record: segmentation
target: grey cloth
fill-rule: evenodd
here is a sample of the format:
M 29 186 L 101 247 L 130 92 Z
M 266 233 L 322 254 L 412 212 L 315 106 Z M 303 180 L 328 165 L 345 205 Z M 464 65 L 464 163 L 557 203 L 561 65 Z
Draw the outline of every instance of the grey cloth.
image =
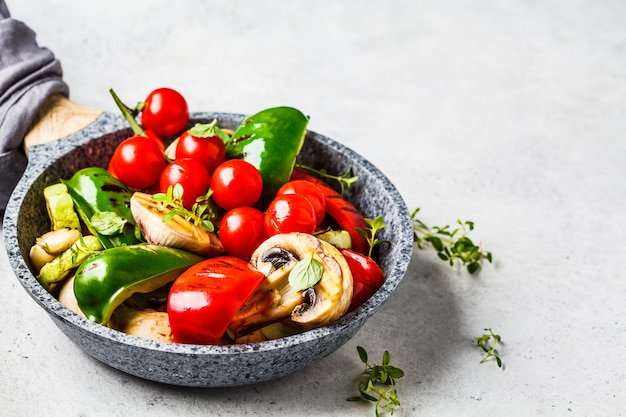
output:
M 22 22 L 11 18 L 4 0 L 0 0 L 0 212 L 4 210 L 12 191 L 23 173 L 27 162 L 22 146 L 25 135 L 38 110 L 50 95 L 57 93 L 68 96 L 69 92 L 68 86 L 62 79 L 62 71 L 60 63 L 51 51 L 38 45 L 36 39 L 36 34 Z

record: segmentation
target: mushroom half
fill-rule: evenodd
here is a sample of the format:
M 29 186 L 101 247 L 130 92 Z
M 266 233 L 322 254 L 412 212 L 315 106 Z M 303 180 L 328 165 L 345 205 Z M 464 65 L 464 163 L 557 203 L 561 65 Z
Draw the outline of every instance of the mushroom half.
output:
M 237 337 L 276 322 L 287 319 L 303 330 L 308 330 L 328 324 L 345 314 L 351 302 L 353 290 L 353 280 L 351 271 L 343 255 L 331 244 L 305 233 L 286 233 L 272 236 L 260 245 L 252 255 L 251 262 L 257 269 L 265 274 L 266 278 L 251 299 L 234 318 L 229 327 L 229 336 Z M 318 262 L 322 269 L 321 279 L 308 288 L 298 289 L 290 284 L 289 276 L 299 262 L 311 256 Z

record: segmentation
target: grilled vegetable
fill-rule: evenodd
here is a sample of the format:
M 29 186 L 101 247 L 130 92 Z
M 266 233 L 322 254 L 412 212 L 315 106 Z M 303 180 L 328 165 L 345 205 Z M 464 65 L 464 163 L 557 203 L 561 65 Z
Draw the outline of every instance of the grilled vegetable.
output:
M 39 271 L 46 263 L 50 262 L 63 252 L 71 247 L 81 236 L 79 230 L 70 228 L 63 228 L 48 232 L 36 239 L 36 243 L 31 247 L 29 255 L 34 267 Z
M 78 304 L 82 312 L 90 319 L 101 324 L 107 324 L 112 313 L 117 307 L 134 293 L 146 293 L 157 289 L 176 279 L 180 274 L 192 265 L 202 260 L 202 258 L 184 250 L 146 244 L 129 245 L 108 249 L 81 265 L 75 275 L 74 290 Z
M 45 264 L 41 269 L 37 278 L 42 285 L 49 291 L 55 291 L 58 285 L 62 283 L 71 273 L 75 269 L 79 267 L 84 261 L 98 251 L 103 249 L 99 239 L 92 235 L 88 235 L 81 238 L 75 242 L 66 250 L 60 255 L 51 261 Z
M 74 276 L 72 276 L 66 280 L 61 287 L 58 298 L 59 302 L 67 308 L 79 315 L 84 317 L 84 315 L 80 309 L 77 302 L 74 292 Z
M 195 265 L 183 273 L 172 285 L 168 299 L 168 313 L 174 341 L 178 343 L 209 344 L 215 344 L 219 343 L 231 319 L 250 298 L 264 279 L 264 275 L 255 269 L 245 260 L 230 256 L 222 256 L 206 260 Z
M 73 201 L 65 185 L 61 183 L 57 183 L 49 186 L 44 189 L 43 193 L 47 209 L 51 222 L 52 230 L 56 230 L 65 228 L 80 229 L 80 221 L 74 209 Z
M 367 241 L 357 230 L 359 228 L 364 229 L 369 228 L 363 216 L 355 206 L 348 201 L 340 194 L 322 180 L 301 170 L 296 168 L 293 172 L 291 179 L 307 180 L 314 183 L 321 189 L 325 196 L 326 200 L 326 213 L 335 220 L 341 229 L 345 230 L 350 234 L 351 242 L 351 249 L 360 253 L 367 253 L 369 248 Z
M 137 224 L 148 242 L 155 245 L 172 247 L 186 250 L 204 257 L 216 256 L 224 252 L 223 246 L 215 233 L 207 230 L 201 226 L 185 220 L 181 215 L 176 215 L 166 222 L 162 220 L 170 209 L 155 201 L 147 194 L 135 192 L 129 201 L 132 213 Z
M 276 234 L 259 246 L 252 256 L 251 263 L 267 277 L 253 297 L 234 318 L 229 327 L 230 337 L 237 337 L 272 323 L 288 319 L 301 329 L 307 330 L 327 324 L 342 316 L 347 310 L 351 302 L 353 281 L 351 272 L 342 254 L 334 246 L 311 235 L 302 233 Z
M 111 327 L 128 334 L 147 339 L 173 343 L 173 340 L 167 312 L 159 311 L 148 309 L 136 309 L 121 305 L 114 312 L 111 318 Z
M 132 193 L 124 184 L 103 168 L 95 167 L 89 167 L 80 170 L 68 180 L 62 180 L 73 200 L 79 215 L 91 233 L 99 238 L 104 248 L 110 248 L 123 245 L 131 245 L 141 242 L 140 236 L 136 232 L 135 222 L 130 209 L 130 198 Z M 109 229 L 113 222 L 118 226 Z

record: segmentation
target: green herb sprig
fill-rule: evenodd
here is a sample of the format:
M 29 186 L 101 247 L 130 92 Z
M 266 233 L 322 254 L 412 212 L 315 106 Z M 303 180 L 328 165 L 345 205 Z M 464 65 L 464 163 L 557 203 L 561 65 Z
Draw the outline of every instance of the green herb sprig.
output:
M 379 244 L 385 242 L 389 242 L 386 240 L 381 240 L 376 237 L 376 233 L 380 230 L 386 227 L 383 216 L 380 215 L 373 219 L 367 218 L 363 219 L 365 220 L 369 227 L 368 229 L 360 228 L 356 228 L 357 232 L 363 236 L 366 239 L 369 246 L 369 251 L 368 256 L 371 258 L 374 247 Z
M 308 166 L 301 164 L 296 164 L 297 167 L 311 172 L 315 173 L 322 178 L 327 179 L 335 180 L 340 184 L 341 190 L 341 194 L 342 196 L 347 188 L 348 188 L 358 180 L 358 176 L 354 176 L 352 173 L 352 168 L 348 168 L 344 173 L 340 175 L 336 175 L 330 174 L 323 168 L 318 170 Z
M 498 367 L 502 368 L 502 361 L 497 351 L 497 346 L 498 342 L 501 342 L 501 336 L 493 332 L 491 328 L 486 328 L 483 330 L 489 333 L 484 333 L 479 337 L 475 337 L 477 344 L 486 354 L 480 362 L 480 363 L 484 363 L 491 357 L 495 358 Z
M 404 373 L 401 369 L 390 364 L 390 355 L 388 351 L 384 351 L 381 365 L 370 365 L 368 362 L 368 355 L 365 349 L 361 346 L 357 346 L 358 353 L 361 360 L 365 365 L 365 369 L 357 378 L 357 386 L 360 395 L 349 397 L 347 401 L 359 401 L 363 400 L 376 403 L 375 416 L 380 417 L 380 410 L 387 411 L 393 415 L 394 408 L 401 406 L 396 388 L 396 380 L 403 377 Z
M 492 261 L 492 253 L 482 249 L 480 245 L 477 245 L 466 235 L 475 228 L 473 221 L 465 221 L 457 220 L 458 227 L 453 229 L 448 225 L 442 227 L 434 226 L 430 228 L 424 223 L 416 217 L 420 209 L 418 207 L 411 215 L 414 233 L 414 241 L 421 250 L 426 242 L 431 245 L 437 252 L 438 257 L 442 260 L 448 262 L 452 267 L 456 260 L 464 264 L 471 275 L 481 268 L 481 262 L 486 259 L 490 264 Z
M 175 215 L 180 215 L 188 222 L 192 223 L 196 226 L 200 226 L 206 230 L 212 232 L 216 230 L 211 220 L 215 215 L 212 210 L 209 201 L 212 191 L 211 189 L 203 196 L 198 197 L 190 210 L 186 209 L 183 205 L 182 198 L 184 190 L 181 184 L 177 183 L 173 187 L 170 185 L 166 193 L 157 193 L 152 196 L 153 200 L 162 204 L 171 209 L 163 217 L 163 222 L 167 222 L 172 219 Z

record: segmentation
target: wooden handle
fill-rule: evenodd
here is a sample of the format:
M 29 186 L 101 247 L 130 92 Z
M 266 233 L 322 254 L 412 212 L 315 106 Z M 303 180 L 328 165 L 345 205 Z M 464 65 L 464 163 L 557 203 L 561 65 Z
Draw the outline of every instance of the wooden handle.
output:
M 86 107 L 73 102 L 64 96 L 56 94 L 49 98 L 37 113 L 36 117 L 25 137 L 24 146 L 27 155 L 30 146 L 53 141 L 64 137 L 74 133 L 84 128 L 95 120 L 102 112 L 102 111 Z

